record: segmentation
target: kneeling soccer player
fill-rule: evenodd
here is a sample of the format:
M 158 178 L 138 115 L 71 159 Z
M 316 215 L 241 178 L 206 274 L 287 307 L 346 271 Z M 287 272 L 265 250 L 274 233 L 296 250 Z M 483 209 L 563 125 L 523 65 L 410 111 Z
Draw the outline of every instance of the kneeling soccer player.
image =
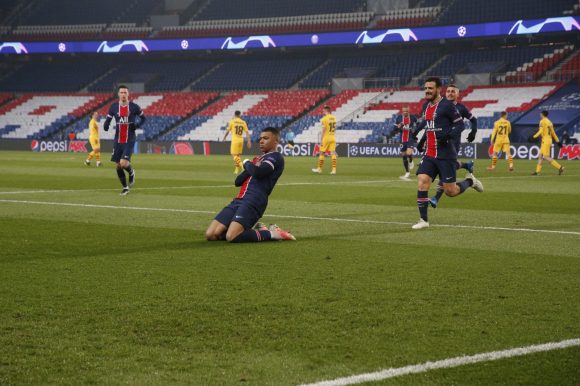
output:
M 264 154 L 255 158 L 251 161 L 246 159 L 243 163 L 243 171 L 235 178 L 235 185 L 241 187 L 237 196 L 224 208 L 219 212 L 209 226 L 206 232 L 206 237 L 208 241 L 226 240 L 230 242 L 256 242 L 274 240 L 295 240 L 294 236 L 274 224 L 268 227 L 256 222 L 264 215 L 268 202 L 268 198 L 282 173 L 284 169 L 284 157 L 276 149 L 279 142 L 279 133 L 277 129 L 271 127 L 267 127 L 262 130 L 259 140 L 259 147 Z

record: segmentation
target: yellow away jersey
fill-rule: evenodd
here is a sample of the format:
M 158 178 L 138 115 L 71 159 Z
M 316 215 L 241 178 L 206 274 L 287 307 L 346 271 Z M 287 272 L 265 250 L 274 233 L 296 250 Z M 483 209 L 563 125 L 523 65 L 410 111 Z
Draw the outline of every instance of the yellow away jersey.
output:
M 95 119 L 91 119 L 89 125 L 89 138 L 91 139 L 98 140 L 99 138 L 98 124 L 97 123 Z
M 248 133 L 248 129 L 247 125 L 245 121 L 239 118 L 235 118 L 231 120 L 230 119 L 227 130 L 231 132 L 232 134 L 232 141 L 242 141 L 243 143 L 243 132 Z
M 542 137 L 542 142 L 551 142 L 552 138 L 557 142 L 559 142 L 559 140 L 556 134 L 555 133 L 552 122 L 547 118 L 542 118 L 540 122 L 539 131 L 532 137 L 537 139 L 538 135 Z
M 321 119 L 321 123 L 323 127 L 323 138 L 330 136 L 335 137 L 336 125 L 336 118 L 331 114 L 325 116 Z
M 494 143 L 510 143 L 509 136 L 511 132 L 511 123 L 505 119 L 501 118 L 495 122 L 491 138 Z

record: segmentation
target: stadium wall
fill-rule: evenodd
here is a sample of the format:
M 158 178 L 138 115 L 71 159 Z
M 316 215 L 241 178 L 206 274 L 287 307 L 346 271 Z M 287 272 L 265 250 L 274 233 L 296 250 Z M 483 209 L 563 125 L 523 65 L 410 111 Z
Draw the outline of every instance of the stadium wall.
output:
M 188 155 L 230 155 L 230 142 L 191 141 L 155 142 L 144 142 L 136 142 L 134 153 Z M 88 152 L 90 148 L 88 141 L 80 140 L 71 141 L 57 140 L 4 139 L 0 140 L 0 150 L 11 150 L 41 152 Z M 337 154 L 341 157 L 358 158 L 363 157 L 392 158 L 401 156 L 399 144 L 388 144 L 344 143 L 337 146 Z M 462 144 L 459 150 L 459 158 L 476 159 L 491 159 L 492 149 L 490 144 L 480 144 Z M 291 147 L 286 144 L 279 145 L 278 150 L 286 156 L 318 156 L 318 144 L 308 143 L 302 143 Z M 538 144 L 524 143 L 511 143 L 511 152 L 514 159 L 537 159 L 540 151 Z M 580 144 L 566 145 L 561 148 L 553 145 L 551 151 L 551 157 L 556 159 L 573 160 L 580 160 Z M 113 152 L 113 140 L 101 140 L 102 153 Z M 248 156 L 257 155 L 257 148 L 254 148 Z M 415 148 L 415 156 L 420 156 Z

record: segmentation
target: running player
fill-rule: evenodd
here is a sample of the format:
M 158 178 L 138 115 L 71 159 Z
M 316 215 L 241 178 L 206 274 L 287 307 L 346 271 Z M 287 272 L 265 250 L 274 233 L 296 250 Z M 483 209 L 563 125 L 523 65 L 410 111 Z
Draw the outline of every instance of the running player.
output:
M 457 101 L 459 94 L 459 89 L 456 85 L 452 84 L 447 86 L 446 93 L 446 99 L 452 102 L 463 119 L 470 121 L 471 130 L 467 138 L 470 143 L 474 141 L 477 130 L 477 120 L 471 113 L 467 107 Z M 429 201 L 432 207 L 436 208 L 444 192 L 442 181 L 439 181 L 435 196 L 431 197 Z M 466 169 L 468 173 L 473 174 L 474 162 L 473 160 L 466 162 L 464 162 L 457 160 L 457 169 L 461 168 Z M 461 132 L 455 139 L 454 143 L 456 151 L 459 151 L 461 144 Z
M 225 141 L 229 133 L 232 132 L 232 137 L 230 149 L 230 152 L 233 158 L 235 167 L 234 174 L 238 174 L 241 169 L 241 157 L 244 142 L 243 135 L 245 132 L 247 140 L 247 148 L 251 150 L 251 140 L 247 124 L 241 117 L 241 111 L 235 111 L 234 118 L 229 121 L 223 141 Z
M 511 123 L 507 119 L 507 112 L 502 111 L 498 120 L 494 122 L 494 126 L 491 137 L 491 144 L 493 147 L 492 164 L 486 168 L 490 171 L 495 171 L 499 152 L 502 152 L 506 154 L 508 158 L 508 169 L 510 172 L 514 170 L 513 165 L 513 160 L 510 149 L 510 142 L 509 135 L 511 132 Z
M 410 170 L 414 169 L 413 155 L 413 151 L 415 144 L 412 133 L 417 122 L 417 116 L 409 114 L 409 106 L 402 106 L 402 114 L 397 117 L 394 129 L 401 132 L 401 152 L 403 160 L 403 164 L 405 169 L 405 175 L 400 177 L 402 180 L 410 180 Z
M 442 187 L 446 195 L 452 197 L 463 193 L 470 186 L 479 192 L 483 192 L 483 185 L 470 173 L 464 181 L 456 183 L 457 154 L 454 142 L 463 129 L 463 119 L 455 107 L 453 103 L 444 98 L 440 95 L 441 87 L 441 79 L 436 77 L 429 77 L 425 83 L 425 103 L 423 107 L 423 117 L 425 124 L 425 133 L 418 147 L 422 147 L 424 141 L 426 141 L 426 149 L 417 171 L 418 181 L 417 203 L 420 215 L 420 219 L 418 223 L 412 226 L 412 229 L 421 229 L 429 227 L 428 216 L 428 209 L 429 201 L 428 192 L 432 182 L 438 175 L 443 182 Z
M 97 158 L 96 159 L 96 166 L 99 167 L 101 166 L 100 140 L 99 137 L 98 124 L 97 122 L 99 114 L 96 110 L 92 115 L 91 119 L 89 123 L 89 142 L 91 146 L 92 150 L 88 155 L 87 159 L 85 160 L 85 164 L 89 167 L 93 157 Z
M 276 150 L 279 141 L 279 133 L 277 129 L 270 127 L 262 129 L 259 141 L 259 147 L 264 154 L 251 160 L 243 160 L 243 171 L 235 178 L 235 185 L 241 187 L 239 192 L 232 202 L 219 212 L 209 226 L 206 232 L 206 237 L 208 241 L 226 240 L 230 242 L 256 242 L 274 240 L 296 240 L 293 235 L 281 229 L 276 225 L 264 226 L 257 222 L 263 215 L 267 207 L 269 197 L 284 169 L 284 156 Z
M 127 195 L 129 192 L 129 187 L 133 186 L 135 182 L 135 171 L 132 167 L 130 162 L 136 138 L 135 130 L 142 126 L 146 119 L 140 107 L 136 104 L 129 101 L 129 91 L 126 85 L 120 85 L 117 90 L 119 100 L 110 106 L 104 125 L 104 130 L 108 131 L 112 119 L 115 118 L 116 124 L 116 129 L 114 141 L 114 148 L 111 161 L 116 163 L 116 168 L 118 177 L 123 187 L 120 195 Z M 125 170 L 129 176 L 129 185 L 126 180 Z M 139 117 L 139 123 L 135 122 L 137 117 Z
M 336 174 L 337 159 L 336 148 L 336 120 L 335 116 L 331 114 L 331 109 L 328 105 L 323 108 L 324 113 L 324 117 L 321 119 L 322 129 L 320 141 L 320 151 L 318 163 L 318 167 L 313 169 L 312 172 L 321 174 L 325 159 L 325 155 L 328 151 L 331 155 L 332 163 L 332 168 L 330 174 Z
M 531 138 L 535 139 L 541 136 L 541 147 L 535 172 L 531 175 L 540 175 L 542 168 L 542 164 L 543 160 L 547 160 L 553 168 L 558 169 L 558 174 L 560 175 L 565 171 L 565 167 L 561 166 L 558 162 L 550 157 L 550 151 L 552 144 L 552 139 L 561 147 L 562 145 L 557 136 L 554 130 L 552 122 L 548 118 L 549 112 L 545 110 L 541 112 L 541 118 L 538 132 Z

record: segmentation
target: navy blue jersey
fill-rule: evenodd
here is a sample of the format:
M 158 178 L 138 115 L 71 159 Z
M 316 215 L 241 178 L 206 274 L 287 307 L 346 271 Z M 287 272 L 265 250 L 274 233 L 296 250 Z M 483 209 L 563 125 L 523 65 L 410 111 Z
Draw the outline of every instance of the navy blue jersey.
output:
M 240 174 L 236 180 L 236 185 L 242 184 L 236 199 L 242 200 L 257 209 L 261 216 L 267 207 L 268 199 L 284 169 L 284 158 L 280 152 L 273 151 L 254 158 L 251 162 L 244 162 L 244 171 Z
M 397 130 L 401 130 L 402 134 L 401 135 L 401 142 L 404 143 L 408 142 L 414 129 L 417 122 L 417 117 L 414 115 L 409 115 L 405 117 L 401 114 L 396 118 L 396 122 L 395 129 Z M 402 124 L 400 128 L 399 129 L 399 124 Z
M 456 108 L 463 119 L 468 119 L 471 123 L 471 129 L 477 129 L 476 119 L 466 106 L 461 103 L 455 102 L 454 103 Z
M 115 102 L 110 107 L 104 125 L 104 130 L 108 131 L 111 120 L 115 118 L 116 122 L 115 143 L 121 144 L 135 142 L 135 130 L 141 126 L 145 122 L 145 117 L 141 109 L 137 104 L 130 102 L 124 106 L 119 104 L 119 102 Z M 136 123 L 136 117 L 140 117 L 140 122 Z
M 461 134 L 464 127 L 463 123 L 463 119 L 457 110 L 454 104 L 445 98 L 442 98 L 438 103 L 434 104 L 427 102 L 423 105 L 423 118 L 425 121 L 426 139 L 425 156 L 440 159 L 457 159 L 457 150 L 453 143 L 454 139 Z

